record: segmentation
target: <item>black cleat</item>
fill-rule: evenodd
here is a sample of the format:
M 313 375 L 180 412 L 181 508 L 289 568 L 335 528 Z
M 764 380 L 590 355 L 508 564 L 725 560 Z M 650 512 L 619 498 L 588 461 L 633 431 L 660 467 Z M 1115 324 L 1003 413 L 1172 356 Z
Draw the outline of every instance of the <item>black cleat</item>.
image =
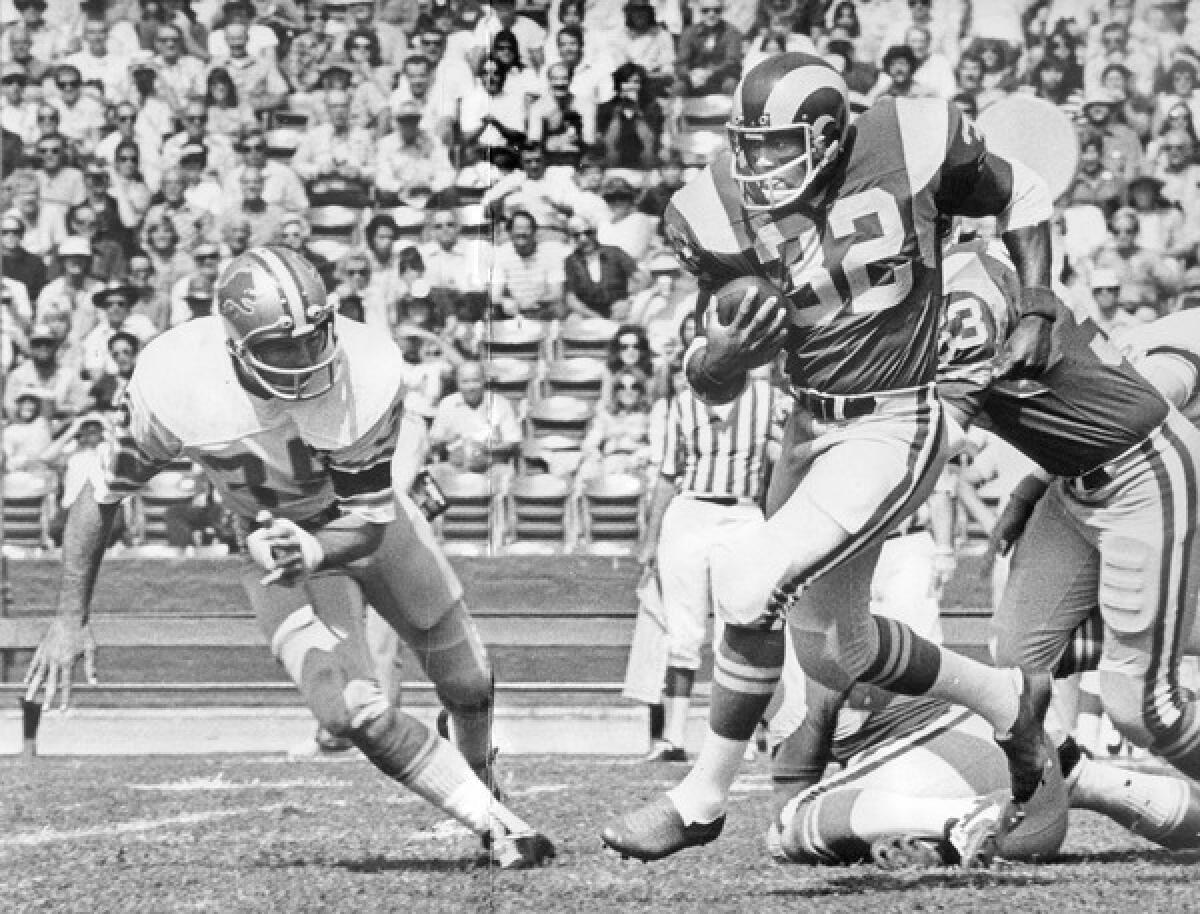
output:
M 481 862 L 486 865 L 495 865 L 504 870 L 521 870 L 538 868 L 545 865 L 556 856 L 556 849 L 550 840 L 540 833 L 531 832 L 518 835 L 506 835 L 494 841 L 492 846 Z
M 714 822 L 688 825 L 684 823 L 677 809 L 666 794 L 626 814 L 603 830 L 602 842 L 625 858 L 631 857 L 644 861 L 658 860 L 689 847 L 698 847 L 711 843 L 722 833 L 726 816 L 720 815 Z
M 1030 800 L 1053 763 L 1043 724 L 1051 696 L 1052 678 L 1049 673 L 1029 673 L 1022 671 L 1022 686 L 1017 717 L 1007 737 L 995 740 L 1008 759 L 1014 803 L 1023 804 Z
M 682 748 L 665 741 L 658 741 L 644 759 L 650 762 L 688 762 L 687 752 Z

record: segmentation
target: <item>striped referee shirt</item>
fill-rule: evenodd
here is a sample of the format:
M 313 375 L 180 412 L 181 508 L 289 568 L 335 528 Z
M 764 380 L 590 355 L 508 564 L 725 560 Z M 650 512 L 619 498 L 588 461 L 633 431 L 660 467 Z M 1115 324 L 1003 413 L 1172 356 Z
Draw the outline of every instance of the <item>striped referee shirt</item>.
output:
M 709 406 L 689 389 L 682 390 L 670 405 L 661 459 L 661 474 L 678 482 L 680 493 L 759 499 L 762 493 L 766 457 L 775 392 L 768 380 L 751 378 L 740 396 L 730 404 Z

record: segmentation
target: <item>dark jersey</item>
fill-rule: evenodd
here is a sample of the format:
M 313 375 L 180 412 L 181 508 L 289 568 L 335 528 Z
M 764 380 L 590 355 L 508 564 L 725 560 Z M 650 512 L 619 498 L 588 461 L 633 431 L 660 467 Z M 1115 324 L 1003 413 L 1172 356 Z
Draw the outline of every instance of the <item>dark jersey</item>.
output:
M 947 324 L 942 337 L 938 392 L 961 422 L 975 421 L 993 431 L 1053 475 L 1077 476 L 1109 461 L 1138 444 L 1167 417 L 1168 403 L 1124 358 L 1099 327 L 1087 319 L 1081 324 L 1063 307 L 1054 323 L 1051 367 L 1037 380 L 993 381 L 988 367 L 1000 348 L 1006 328 L 1012 328 L 1017 307 L 1013 291 L 1016 285 L 995 267 L 1000 258 L 994 249 L 979 255 L 988 265 L 987 276 L 997 279 L 994 289 L 976 287 L 980 271 L 967 268 L 946 275 L 947 314 L 957 322 Z M 970 333 L 970 345 L 956 345 L 956 337 Z M 984 366 L 984 371 L 970 372 L 970 367 Z M 947 263 L 959 249 L 950 249 Z
M 702 289 L 711 291 L 740 276 L 757 275 L 771 279 L 787 293 L 795 316 L 787 343 L 787 373 L 794 385 L 834 393 L 850 394 L 914 387 L 934 380 L 941 292 L 938 214 L 982 215 L 1003 213 L 1013 195 L 1012 171 L 1006 162 L 988 153 L 978 132 L 953 106 L 938 100 L 885 98 L 858 118 L 848 148 L 816 208 L 802 201 L 766 212 L 748 210 L 732 174 L 730 153 L 724 153 L 675 194 L 665 213 L 665 233 L 683 264 L 698 277 Z

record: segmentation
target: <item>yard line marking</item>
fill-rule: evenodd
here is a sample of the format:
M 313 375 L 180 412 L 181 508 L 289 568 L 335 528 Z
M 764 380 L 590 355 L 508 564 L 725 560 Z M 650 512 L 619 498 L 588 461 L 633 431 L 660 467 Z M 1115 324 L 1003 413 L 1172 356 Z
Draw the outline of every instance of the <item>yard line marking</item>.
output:
M 246 781 L 227 781 L 223 772 L 214 776 L 184 779 L 179 781 L 147 784 L 128 784 L 129 789 L 143 791 L 176 792 L 257 790 L 266 789 L 341 789 L 354 786 L 351 782 L 328 778 L 263 781 L 256 778 Z
M 110 837 L 141 832 L 178 825 L 193 825 L 236 816 L 276 811 L 288 804 L 277 803 L 262 806 L 192 813 L 161 819 L 145 819 L 88 828 L 68 830 L 58 830 L 46 827 L 39 831 L 0 838 L 0 846 L 15 846 L 30 847 L 98 837 Z

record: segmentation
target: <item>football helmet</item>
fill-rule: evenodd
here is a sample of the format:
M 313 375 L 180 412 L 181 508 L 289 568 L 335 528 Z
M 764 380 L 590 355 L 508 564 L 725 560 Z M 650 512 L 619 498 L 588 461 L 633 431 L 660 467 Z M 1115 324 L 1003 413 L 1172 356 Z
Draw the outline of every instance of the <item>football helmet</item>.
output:
M 324 284 L 314 265 L 292 250 L 275 244 L 253 247 L 234 259 L 219 276 L 216 292 L 217 307 L 224 323 L 231 355 L 244 374 L 275 397 L 286 400 L 303 400 L 321 396 L 334 386 L 338 369 L 339 349 L 334 326 L 335 309 L 328 301 Z
M 801 53 L 783 53 L 769 57 L 745 74 L 734 91 L 733 106 L 727 128 L 733 154 L 732 173 L 742 188 L 745 205 L 749 210 L 767 210 L 786 205 L 802 197 L 839 157 L 843 149 L 850 120 L 849 92 L 841 75 L 821 58 Z

